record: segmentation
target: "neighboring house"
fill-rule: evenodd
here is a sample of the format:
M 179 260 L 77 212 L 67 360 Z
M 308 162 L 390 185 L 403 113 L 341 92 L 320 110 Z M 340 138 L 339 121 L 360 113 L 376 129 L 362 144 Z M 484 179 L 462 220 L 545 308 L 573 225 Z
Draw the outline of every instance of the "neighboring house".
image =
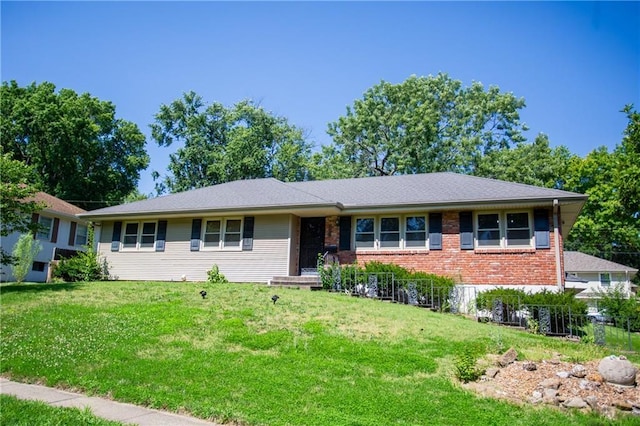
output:
M 108 261 L 111 275 L 124 280 L 175 280 L 206 281 L 207 271 L 215 264 L 231 282 L 270 282 L 274 277 L 303 275 L 315 271 L 318 255 L 330 252 L 343 264 L 375 261 L 398 264 L 410 269 L 452 276 L 458 283 L 489 288 L 500 284 L 533 290 L 544 288 L 562 289 L 564 282 L 562 243 L 586 200 L 586 195 L 452 173 L 423 174 L 287 183 L 272 179 L 241 180 L 87 212 L 78 216 L 95 222 L 100 254 Z
M 565 283 L 566 290 L 577 292 L 576 297 L 584 300 L 588 303 L 590 311 L 594 313 L 598 311 L 597 305 L 597 301 L 599 297 L 598 293 L 604 291 L 618 287 L 628 296 L 635 292 L 635 285 L 630 282 L 637 273 L 637 269 L 583 253 L 574 251 L 565 251 L 564 255 Z
M 34 237 L 40 244 L 42 248 L 37 255 L 29 272 L 24 281 L 35 282 L 45 282 L 49 276 L 51 261 L 59 259 L 61 255 L 69 255 L 83 248 L 87 243 L 88 229 L 86 220 L 78 219 L 76 215 L 86 211 L 60 199 L 43 192 L 38 192 L 30 199 L 41 203 L 46 206 L 43 210 L 32 215 L 32 221 L 39 223 L 40 229 Z M 1 240 L 2 249 L 12 254 L 14 246 L 21 234 L 14 233 Z M 1 281 L 14 281 L 11 266 L 3 265 Z

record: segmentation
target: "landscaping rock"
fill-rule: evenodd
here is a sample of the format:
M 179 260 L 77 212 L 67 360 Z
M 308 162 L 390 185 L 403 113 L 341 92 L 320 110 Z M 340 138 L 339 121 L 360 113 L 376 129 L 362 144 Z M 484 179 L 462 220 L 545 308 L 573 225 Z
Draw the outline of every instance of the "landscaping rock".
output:
M 542 388 L 549 389 L 556 389 L 556 390 L 560 387 L 561 381 L 557 378 L 548 378 L 541 382 L 540 385 Z
M 557 405 L 559 404 L 558 395 L 558 390 L 554 389 L 544 389 L 543 398 L 543 402 L 549 404 Z
M 573 367 L 573 368 L 570 374 L 574 377 L 579 378 L 583 378 L 585 377 L 587 373 L 585 367 L 582 365 L 578 364 Z
M 486 369 L 485 376 L 488 378 L 495 378 L 497 374 L 498 374 L 500 370 L 497 368 L 493 367 Z
M 523 369 L 527 371 L 533 371 L 537 370 L 537 367 L 535 363 L 531 362 L 526 362 L 524 363 L 523 364 Z
M 632 411 L 633 407 L 631 403 L 624 401 L 616 401 L 615 403 L 614 401 L 614 406 L 619 409 L 623 411 Z
M 516 360 L 518 355 L 516 350 L 513 348 L 511 348 L 505 352 L 500 358 L 498 361 L 498 365 L 501 367 L 505 367 L 511 364 Z
M 577 409 L 587 408 L 588 406 L 587 402 L 586 401 L 579 397 L 575 397 L 563 403 L 563 406 L 567 408 L 579 408 Z
M 597 397 L 593 395 L 590 395 L 584 398 L 584 399 L 587 404 L 594 410 L 597 410 L 598 406 L 597 405 Z
M 556 373 L 556 375 L 560 378 L 565 379 L 569 377 L 570 373 L 565 371 L 561 371 Z
M 598 366 L 598 371 L 605 382 L 616 385 L 621 386 L 633 387 L 636 383 L 636 378 L 637 368 L 625 358 L 612 355 L 602 359 Z

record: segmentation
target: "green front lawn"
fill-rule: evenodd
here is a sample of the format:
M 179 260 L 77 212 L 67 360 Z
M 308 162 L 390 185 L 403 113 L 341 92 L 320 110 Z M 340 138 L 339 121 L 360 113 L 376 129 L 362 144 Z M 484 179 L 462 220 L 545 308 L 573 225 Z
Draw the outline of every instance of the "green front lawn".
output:
M 569 360 L 585 360 L 606 356 L 608 352 L 598 347 L 548 338 L 423 309 L 331 293 L 269 288 L 263 285 L 225 284 L 103 282 L 83 284 L 1 285 L 1 315 L 0 368 L 3 375 L 19 381 L 36 381 L 149 407 L 189 413 L 199 418 L 250 425 L 383 425 L 396 424 L 479 425 L 556 425 L 607 424 L 597 417 L 480 398 L 462 389 L 454 378 L 454 358 L 469 346 L 479 353 L 499 353 L 513 346 L 526 359 L 544 359 L 559 351 Z M 275 305 L 270 299 L 275 292 L 281 297 Z M 197 293 L 204 288 L 208 293 L 206 300 Z M 631 418 L 618 422 L 632 424 Z
M 12 396 L 4 395 L 0 395 L 0 424 L 4 425 L 19 426 L 66 426 L 71 425 L 94 426 L 122 426 L 122 423 L 105 420 L 94 416 L 89 409 L 53 407 L 43 402 L 35 401 L 19 400 Z

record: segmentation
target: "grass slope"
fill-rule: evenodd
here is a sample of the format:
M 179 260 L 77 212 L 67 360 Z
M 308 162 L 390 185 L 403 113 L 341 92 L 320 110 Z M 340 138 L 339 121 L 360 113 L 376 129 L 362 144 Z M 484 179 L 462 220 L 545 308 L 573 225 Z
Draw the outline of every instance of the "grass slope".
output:
M 190 413 L 200 418 L 251 425 L 430 425 L 555 425 L 606 424 L 602 418 L 480 398 L 460 388 L 452 377 L 454 357 L 470 346 L 477 353 L 499 353 L 512 346 L 528 359 L 543 359 L 558 351 L 571 360 L 579 361 L 606 355 L 600 348 L 557 340 L 421 309 L 331 293 L 268 288 L 264 285 L 108 282 L 104 283 L 1 286 L 0 372 L 16 380 L 35 381 L 154 408 Z M 282 298 L 275 304 L 270 301 L 274 292 Z M 209 293 L 205 300 L 197 293 L 204 288 Z M 631 419 L 621 419 L 618 424 L 630 423 Z

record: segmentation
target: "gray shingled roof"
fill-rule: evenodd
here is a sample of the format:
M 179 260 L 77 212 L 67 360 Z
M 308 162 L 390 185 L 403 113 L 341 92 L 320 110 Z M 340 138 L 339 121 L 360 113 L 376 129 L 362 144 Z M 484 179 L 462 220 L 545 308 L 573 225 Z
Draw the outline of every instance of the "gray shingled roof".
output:
M 582 205 L 586 199 L 586 195 L 453 173 L 422 174 L 286 183 L 272 178 L 235 181 L 184 192 L 91 211 L 80 215 L 87 218 L 112 217 L 134 215 L 191 212 L 242 211 L 263 209 L 292 210 L 296 208 L 331 207 L 339 211 L 343 209 L 387 207 L 401 205 L 443 206 L 461 204 L 550 201 L 557 199 Z
M 564 265 L 565 271 L 570 273 L 585 272 L 626 272 L 635 273 L 639 271 L 634 268 L 576 251 L 564 251 Z
M 286 208 L 294 206 L 315 206 L 336 205 L 311 194 L 292 188 L 287 184 L 272 178 L 264 179 L 240 180 L 178 193 L 100 209 L 88 212 L 85 217 L 130 214 L 174 212 L 190 212 L 210 210 L 237 210 L 263 208 Z
M 287 183 L 291 187 L 306 191 L 324 199 L 338 201 L 346 208 L 373 206 L 424 204 L 455 204 L 520 200 L 546 200 L 557 198 L 579 197 L 587 199 L 583 195 L 557 190 L 454 173 L 438 173 L 389 176 Z

